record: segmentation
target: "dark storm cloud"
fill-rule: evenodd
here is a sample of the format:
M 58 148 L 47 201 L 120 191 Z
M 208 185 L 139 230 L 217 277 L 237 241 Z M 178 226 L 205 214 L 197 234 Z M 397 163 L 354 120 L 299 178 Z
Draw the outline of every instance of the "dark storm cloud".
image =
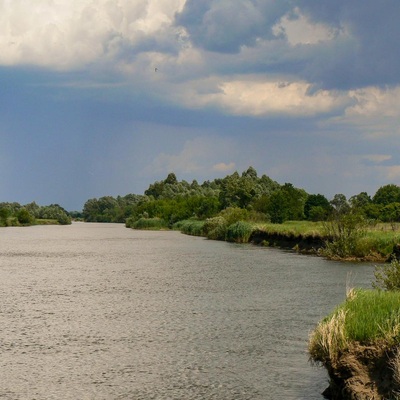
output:
M 328 49 L 329 51 L 321 52 L 321 59 L 314 58 L 305 72 L 306 77 L 321 81 L 325 87 L 349 88 L 376 85 L 394 85 L 400 83 L 400 53 L 398 49 L 398 39 L 400 35 L 400 2 L 396 0 L 390 0 L 378 1 L 374 0 L 338 1 L 333 2 L 326 0 L 319 1 L 305 0 L 300 0 L 298 4 L 302 12 L 314 21 L 327 24 L 341 32 L 350 35 L 347 40 L 338 35 L 337 39 Z
M 203 1 L 189 0 L 181 13 L 176 16 L 176 23 L 185 27 L 195 45 L 206 50 L 221 53 L 238 53 L 243 46 L 254 47 L 258 45 L 257 39 L 279 41 L 281 48 L 276 57 L 268 56 L 271 61 L 264 64 L 264 72 L 277 72 L 290 73 L 326 89 L 350 89 L 368 86 L 396 85 L 400 80 L 400 53 L 398 49 L 398 39 L 400 35 L 400 2 L 396 0 L 377 1 L 373 0 L 338 1 L 324 0 L 274 1 L 247 1 L 209 0 Z M 282 40 L 283 33 L 273 29 L 285 15 L 288 19 L 294 19 L 300 15 L 307 17 L 312 23 L 325 25 L 333 33 L 331 40 L 318 43 L 291 46 Z
M 198 46 L 210 51 L 225 53 L 237 53 L 243 45 L 249 46 L 254 45 L 257 38 L 274 38 L 272 28 L 288 10 L 288 1 L 260 1 L 238 0 L 234 2 L 229 0 L 219 0 L 221 1 L 208 0 L 199 2 L 198 0 L 188 0 L 183 10 L 176 18 L 176 22 L 185 27 L 191 36 L 191 40 Z

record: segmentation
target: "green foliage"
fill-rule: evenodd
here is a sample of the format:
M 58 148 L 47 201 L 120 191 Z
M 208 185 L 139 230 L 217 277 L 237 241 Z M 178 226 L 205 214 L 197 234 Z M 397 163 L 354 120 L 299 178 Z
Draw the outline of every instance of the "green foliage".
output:
M 310 354 L 314 361 L 327 362 L 334 362 L 343 351 L 347 350 L 350 344 L 355 342 L 366 345 L 370 345 L 378 341 L 389 349 L 400 341 L 400 292 L 395 291 L 361 290 L 351 292 L 346 301 L 339 306 L 333 313 L 320 322 L 310 337 L 309 348 Z
M 9 208 L 3 207 L 1 208 L 0 209 L 0 226 L 7 226 L 7 221 L 8 219 L 11 215 L 11 211 Z
M 361 214 L 349 211 L 345 212 L 345 207 L 341 206 L 336 209 L 336 210 L 331 219 L 324 224 L 325 234 L 328 238 L 326 242 L 326 247 L 324 253 L 327 257 L 334 258 L 347 258 L 351 256 L 357 256 L 357 250 L 360 240 L 365 234 L 365 220 Z
M 279 188 L 279 184 L 268 177 L 264 175 L 260 178 L 258 178 L 256 170 L 252 167 L 250 167 L 240 175 L 237 171 L 230 175 L 226 176 L 224 179 L 217 181 L 220 187 L 219 198 L 222 208 L 234 207 L 245 208 L 251 208 L 260 197 L 268 195 Z
M 374 277 L 375 275 L 375 281 L 373 284 L 374 288 L 392 291 L 397 290 L 395 291 L 400 291 L 400 262 L 396 259 L 392 259 L 392 261 L 388 264 L 381 265 L 375 266 Z
M 31 225 L 34 219 L 27 209 L 23 208 L 19 210 L 16 215 L 18 222 L 22 225 Z
M 140 218 L 140 219 L 132 223 L 130 227 L 135 228 L 133 229 L 153 230 L 157 230 L 166 229 L 167 225 L 165 221 L 159 218 Z
M 129 194 L 123 197 L 119 196 L 115 198 L 111 196 L 105 196 L 98 199 L 94 198 L 86 201 L 83 208 L 82 215 L 86 222 L 124 222 L 129 217 L 136 206 L 149 200 L 146 196 L 131 194 Z
M 382 207 L 380 211 L 380 220 L 384 222 L 399 222 L 400 220 L 400 202 L 393 202 Z
M 64 208 L 57 204 L 52 204 L 52 205 L 40 207 L 37 211 L 36 213 L 36 217 L 42 219 L 51 219 L 56 220 L 59 224 L 64 225 L 72 224 L 71 223 L 71 218 L 67 211 Z
M 225 218 L 221 216 L 217 216 L 215 217 L 206 219 L 206 220 L 203 227 L 203 231 L 206 237 L 210 239 L 219 240 L 225 240 L 225 236 L 228 225 L 228 224 Z
M 226 240 L 231 242 L 242 243 L 248 243 L 249 240 L 253 231 L 253 225 L 247 222 L 243 221 L 238 221 L 231 225 L 229 225 L 226 231 Z
M 370 196 L 365 192 L 361 192 L 360 194 L 352 196 L 349 200 L 351 207 L 355 208 L 362 209 L 367 206 L 371 204 L 372 201 Z
M 372 200 L 374 204 L 379 204 L 385 206 L 391 203 L 400 202 L 400 187 L 394 184 L 389 184 L 384 186 L 383 186 L 378 189 Z
M 304 205 L 304 214 L 306 219 L 312 221 L 322 221 L 326 219 L 330 213 L 332 208 L 327 198 L 320 194 L 312 195 L 308 195 Z
M 265 198 L 265 207 L 260 209 L 270 216 L 271 222 L 276 223 L 282 223 L 288 220 L 300 220 L 304 219 L 304 209 L 306 200 L 308 196 L 304 190 L 295 188 L 292 184 L 287 183 L 279 189 L 272 192 L 269 196 Z
M 244 209 L 237 207 L 228 207 L 220 212 L 218 215 L 224 218 L 228 226 L 233 224 L 236 222 L 243 220 L 247 220 L 250 214 L 246 209 Z
M 205 221 L 193 220 L 184 220 L 178 222 L 174 224 L 173 229 L 179 230 L 183 233 L 190 235 L 197 236 L 203 236 L 203 226 L 204 228 Z

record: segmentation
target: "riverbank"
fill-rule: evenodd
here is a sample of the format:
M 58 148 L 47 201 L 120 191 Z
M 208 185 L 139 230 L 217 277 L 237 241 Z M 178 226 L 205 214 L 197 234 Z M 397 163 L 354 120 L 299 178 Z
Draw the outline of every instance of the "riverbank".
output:
M 289 249 L 304 254 L 313 254 L 334 260 L 343 261 L 375 262 L 380 263 L 390 259 L 400 241 L 400 228 L 391 224 L 377 224 L 360 231 L 352 243 L 352 247 L 345 252 L 336 251 L 328 245 L 334 241 L 326 233 L 326 228 L 322 222 L 296 221 L 289 221 L 282 224 L 263 223 L 238 221 L 230 225 L 220 217 L 205 221 L 191 220 L 181 221 L 173 226 L 174 228 L 186 234 L 206 237 L 210 239 L 223 240 L 241 243 L 251 243 L 258 245 Z
M 352 399 L 359 400 L 382 399 L 398 399 L 400 392 L 400 354 L 399 350 L 400 338 L 400 293 L 395 291 L 367 290 L 350 291 L 345 302 L 340 305 L 333 313 L 321 321 L 310 336 L 309 345 L 309 352 L 312 361 L 322 365 L 327 369 L 330 379 L 330 385 L 323 395 L 329 399 Z

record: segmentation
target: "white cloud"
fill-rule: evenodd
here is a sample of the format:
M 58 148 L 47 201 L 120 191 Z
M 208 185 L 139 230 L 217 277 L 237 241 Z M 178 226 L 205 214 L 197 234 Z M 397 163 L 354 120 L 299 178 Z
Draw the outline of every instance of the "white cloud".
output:
M 136 1 L 120 0 L 111 1 L 105 0 L 36 0 L 27 6 L 26 2 L 21 0 L 14 0 L 10 2 L 0 2 L 0 45 L 2 49 L 0 56 L 0 63 L 4 65 L 33 64 L 56 68 L 68 68 L 81 66 L 119 52 L 125 46 L 135 46 L 149 35 L 158 36 L 164 41 L 163 34 L 169 36 L 173 34 L 171 27 L 175 12 L 179 11 L 183 7 L 185 0 L 171 0 L 167 2 L 160 0 L 140 0 Z
M 400 185 L 400 165 L 393 165 L 391 166 L 382 166 L 376 167 L 378 171 L 379 171 L 383 178 L 382 182 L 385 182 L 385 184 L 389 183 L 393 183 L 393 182 L 399 185 Z
M 198 93 L 195 95 L 191 92 L 186 94 L 186 101 L 189 105 L 196 106 L 203 106 L 212 105 L 220 107 L 232 114 L 237 115 L 260 116 L 277 115 L 300 116 L 314 116 L 323 113 L 330 113 L 346 105 L 348 101 L 347 97 L 338 93 L 322 90 L 312 93 L 310 92 L 311 86 L 309 83 L 301 81 L 295 82 L 275 81 L 263 80 L 258 77 L 247 76 L 239 79 L 234 79 L 217 83 L 216 80 L 209 79 L 204 86 L 207 87 L 210 83 L 215 85 L 213 92 L 204 94 Z
M 187 140 L 183 145 L 183 147 L 174 154 L 168 153 L 162 153 L 157 156 L 148 168 L 154 172 L 172 172 L 186 174 L 191 174 L 206 173 L 210 171 L 225 171 L 233 166 L 233 162 L 229 164 L 221 163 L 216 164 L 216 160 L 220 159 L 222 154 L 226 154 L 233 158 L 236 151 L 235 146 L 229 139 L 207 136 Z
M 308 18 L 301 14 L 300 10 L 297 8 L 294 10 L 295 18 L 292 11 L 290 19 L 287 14 L 273 27 L 273 31 L 276 35 L 283 34 L 285 35 L 289 43 L 293 46 L 300 44 L 314 44 L 334 39 L 336 32 L 324 24 L 311 22 Z
M 391 155 L 381 154 L 371 154 L 367 155 L 364 155 L 363 158 L 368 161 L 378 164 L 383 163 L 381 162 L 387 161 L 392 159 L 392 157 Z
M 366 139 L 379 140 L 384 137 L 389 137 L 398 138 L 400 134 L 400 127 L 398 122 L 400 119 L 400 110 L 398 106 L 400 103 L 400 85 L 392 88 L 386 88 L 368 87 L 361 89 L 349 91 L 348 96 L 351 101 L 351 105 L 346 108 L 345 113 L 336 119 L 336 122 L 351 125 L 357 128 Z
M 400 111 L 399 107 L 400 101 L 400 86 L 395 86 L 397 87 L 383 89 L 376 87 L 368 87 L 361 89 L 350 91 L 349 94 L 356 102 L 354 106 L 350 107 L 345 111 L 348 116 L 379 117 L 400 117 Z
M 216 164 L 211 168 L 215 171 L 220 172 L 226 172 L 233 171 L 235 168 L 235 163 L 233 162 L 231 162 L 228 164 L 222 162 L 217 164 Z

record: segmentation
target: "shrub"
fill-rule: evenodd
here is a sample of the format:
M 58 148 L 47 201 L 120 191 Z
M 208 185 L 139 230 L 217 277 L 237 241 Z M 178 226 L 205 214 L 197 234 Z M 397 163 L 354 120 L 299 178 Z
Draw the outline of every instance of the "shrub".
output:
M 245 209 L 244 209 L 237 207 L 228 207 L 220 212 L 219 215 L 220 216 L 224 218 L 228 226 L 240 221 L 248 220 L 250 212 Z
M 205 223 L 204 221 L 194 220 L 184 220 L 178 222 L 174 224 L 173 228 L 179 230 L 183 233 L 190 235 L 198 236 L 202 236 L 203 234 L 203 227 Z
M 246 243 L 248 242 L 253 230 L 253 228 L 251 224 L 247 222 L 242 221 L 238 221 L 227 228 L 226 235 L 226 239 L 229 241 L 239 243 Z
M 22 209 L 18 211 L 17 216 L 18 222 L 22 225 L 29 225 L 33 222 L 33 218 L 29 211 L 23 208 Z
M 358 244 L 361 238 L 365 236 L 365 221 L 361 215 L 356 213 L 348 212 L 343 214 L 337 213 L 334 218 L 324 224 L 325 236 L 327 236 L 326 246 L 324 253 L 327 257 L 334 258 L 344 258 L 352 256 L 356 256 Z
M 221 216 L 217 216 L 217 217 L 210 218 L 206 219 L 206 220 L 203 226 L 203 231 L 205 236 L 210 239 L 219 240 L 224 240 L 228 224 L 225 218 Z
M 168 228 L 166 223 L 163 219 L 157 218 L 141 218 L 134 222 L 133 223 L 131 227 L 135 229 L 142 229 L 155 230 Z
M 135 221 L 135 218 L 133 217 L 128 217 L 125 222 L 125 226 L 128 228 L 133 228 L 133 225 Z
M 388 290 L 390 291 L 395 290 L 400 290 L 400 262 L 396 259 L 392 259 L 391 263 L 382 265 L 376 266 L 375 267 L 374 275 L 376 280 L 373 284 L 373 288 Z

